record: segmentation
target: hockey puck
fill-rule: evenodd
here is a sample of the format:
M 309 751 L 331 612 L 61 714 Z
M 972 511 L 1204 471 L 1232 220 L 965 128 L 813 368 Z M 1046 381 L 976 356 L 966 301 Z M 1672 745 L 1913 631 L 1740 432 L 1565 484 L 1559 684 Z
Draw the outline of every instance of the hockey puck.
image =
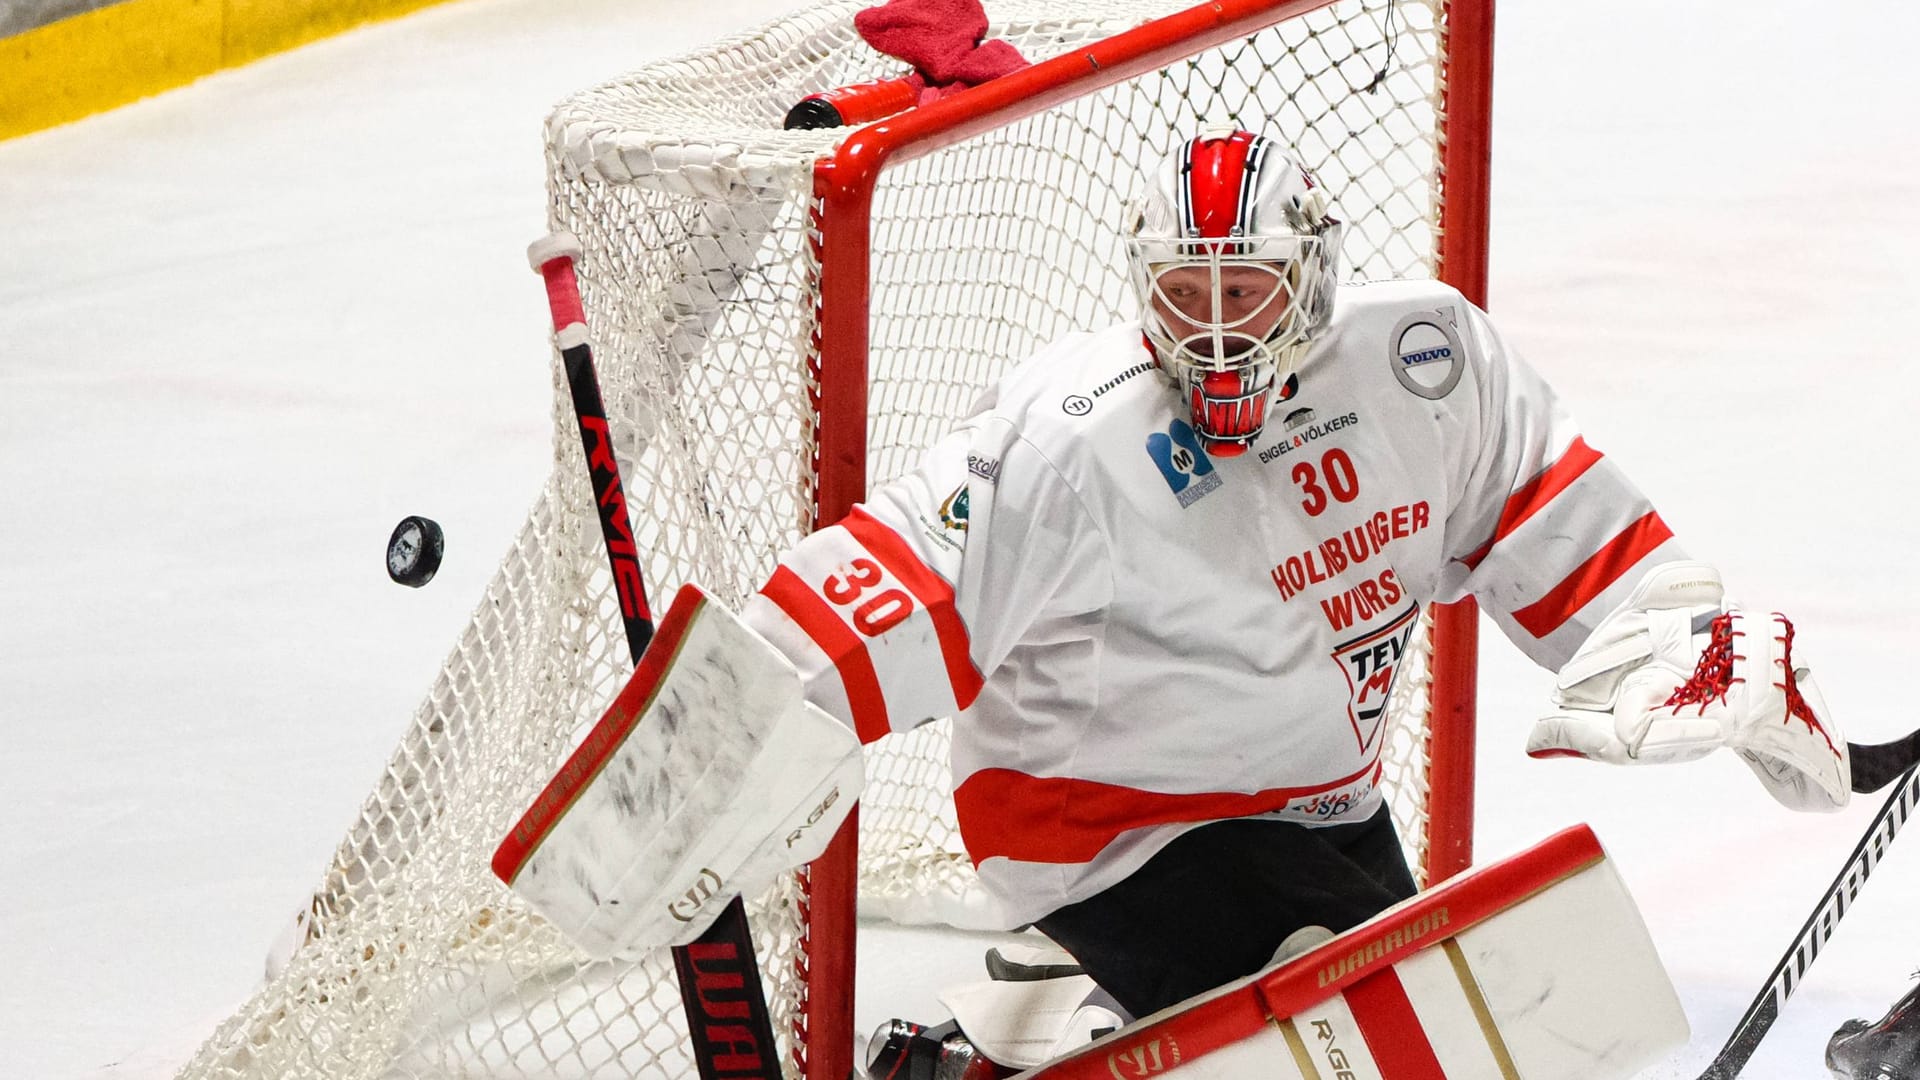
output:
M 783 125 L 785 130 L 802 130 L 842 127 L 845 122 L 840 112 L 831 101 L 820 95 L 815 95 L 800 100 L 786 115 Z
M 409 516 L 400 521 L 391 535 L 387 549 L 387 567 L 389 575 L 396 583 L 417 588 L 429 582 L 437 572 L 444 550 L 444 535 L 440 526 L 432 520 L 421 516 Z

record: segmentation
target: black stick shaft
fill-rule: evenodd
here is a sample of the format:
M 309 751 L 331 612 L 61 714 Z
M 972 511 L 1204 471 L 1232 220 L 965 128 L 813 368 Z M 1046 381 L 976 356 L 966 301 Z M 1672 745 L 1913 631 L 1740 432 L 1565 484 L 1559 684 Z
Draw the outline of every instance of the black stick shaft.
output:
M 695 1059 L 701 1080 L 782 1080 L 783 1074 L 742 897 L 735 896 L 719 917 L 693 944 L 672 949 Z M 537 265 L 545 281 L 573 407 L 579 427 L 610 566 L 620 600 L 622 617 L 632 661 L 637 665 L 654 631 L 625 496 L 586 331 L 572 252 L 557 254 Z
M 637 664 L 653 634 L 653 624 L 621 479 L 589 345 L 583 341 L 564 348 L 561 354 L 600 520 L 602 534 L 618 596 L 631 659 Z

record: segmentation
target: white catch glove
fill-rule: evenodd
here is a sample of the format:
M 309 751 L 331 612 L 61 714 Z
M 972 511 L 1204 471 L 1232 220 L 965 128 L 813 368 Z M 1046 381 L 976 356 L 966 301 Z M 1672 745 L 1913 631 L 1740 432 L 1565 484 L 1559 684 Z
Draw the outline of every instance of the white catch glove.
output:
M 1807 668 L 1795 667 L 1791 652 L 1792 624 L 1780 614 L 1763 615 L 1725 603 L 1719 572 L 1705 563 L 1675 561 L 1652 569 L 1625 603 L 1607 617 L 1560 671 L 1553 696 L 1554 711 L 1537 721 L 1527 744 L 1531 757 L 1578 756 L 1620 765 L 1692 761 L 1726 745 L 1746 762 L 1774 798 L 1791 809 L 1830 811 L 1845 807 L 1852 793 L 1847 746 Z

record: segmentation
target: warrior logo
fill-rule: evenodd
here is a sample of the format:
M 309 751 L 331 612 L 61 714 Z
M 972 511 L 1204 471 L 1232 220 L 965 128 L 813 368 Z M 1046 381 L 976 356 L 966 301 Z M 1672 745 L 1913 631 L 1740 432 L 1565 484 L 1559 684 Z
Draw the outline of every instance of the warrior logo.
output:
M 1110 1053 L 1107 1059 L 1109 1073 L 1117 1080 L 1141 1080 L 1169 1070 L 1181 1061 L 1180 1047 L 1172 1038 L 1163 1036 L 1146 1043 L 1138 1044 Z
M 1149 360 L 1128 368 L 1091 390 L 1091 396 L 1096 398 L 1116 388 L 1135 376 L 1155 370 L 1158 366 L 1156 362 Z M 1092 408 L 1089 403 L 1088 412 Z
M 674 919 L 684 922 L 691 922 L 707 907 L 708 903 L 721 894 L 725 883 L 719 875 L 709 868 L 702 867 L 698 878 L 685 892 L 682 897 L 668 902 L 668 910 Z
M 1183 509 L 1221 486 L 1222 482 L 1210 459 L 1201 446 L 1191 425 L 1180 419 L 1174 419 L 1167 432 L 1156 432 L 1148 436 L 1146 443 L 1147 452 L 1161 473 Z
M 1389 701 L 1397 673 L 1418 623 L 1419 608 L 1414 604 L 1382 627 L 1338 646 L 1333 655 L 1347 677 L 1350 688 L 1349 718 L 1360 750 L 1364 754 L 1372 749 L 1384 726 Z

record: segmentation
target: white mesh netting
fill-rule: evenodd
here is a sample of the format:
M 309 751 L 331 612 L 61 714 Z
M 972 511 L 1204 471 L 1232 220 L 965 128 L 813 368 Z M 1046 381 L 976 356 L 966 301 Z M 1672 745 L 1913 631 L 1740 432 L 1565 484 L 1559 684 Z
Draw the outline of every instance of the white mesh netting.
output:
M 572 414 L 556 367 L 554 472 L 489 589 L 316 892 L 304 939 L 280 973 L 206 1043 L 182 1078 L 693 1077 L 672 965 L 664 954 L 634 965 L 585 963 L 499 886 L 487 868 L 493 847 L 631 669 Z M 813 519 L 813 405 L 808 343 L 815 331 L 816 252 L 810 242 L 812 167 L 847 131 L 781 132 L 785 111 L 804 94 L 901 72 L 856 39 L 849 2 L 806 10 L 688 57 L 662 62 L 564 101 L 549 120 L 550 218 L 585 246 L 579 276 L 650 595 L 662 599 L 690 579 L 737 603 L 758 586 Z M 1131 317 L 1118 231 L 1121 207 L 1143 170 L 1203 120 L 1236 120 L 1292 142 L 1349 221 L 1346 269 L 1363 278 L 1430 274 L 1436 242 L 1439 74 L 1445 4 L 1347 0 L 886 172 L 874 200 L 868 472 L 875 483 L 902 472 L 1006 366 L 1063 332 Z M 978 919 L 948 795 L 944 722 L 875 746 L 862 808 L 862 911 L 908 921 Z M 1177 2 L 1099 0 L 1060 8 L 988 1 L 993 30 L 1035 61 L 1177 10 Z M 804 884 L 795 880 L 749 906 L 789 1075 L 800 1074 Z M 1421 724 L 1427 665 L 1419 655 L 1400 673 L 1387 765 L 1398 817 L 1417 864 L 1426 786 Z

